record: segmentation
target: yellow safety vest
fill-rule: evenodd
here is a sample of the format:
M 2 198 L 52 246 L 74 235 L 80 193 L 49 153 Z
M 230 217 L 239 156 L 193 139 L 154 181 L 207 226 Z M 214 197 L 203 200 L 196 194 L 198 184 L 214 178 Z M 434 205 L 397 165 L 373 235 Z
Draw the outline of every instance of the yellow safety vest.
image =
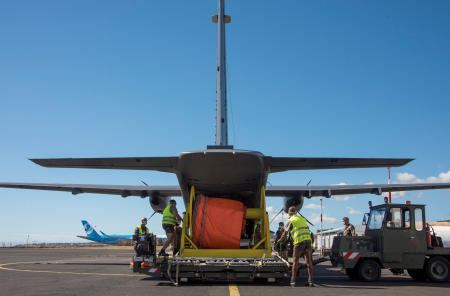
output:
M 144 233 L 148 233 L 148 229 L 145 225 L 143 230 L 142 225 L 140 225 L 135 228 L 138 229 L 139 233 L 140 234 Z
M 254 244 L 259 243 L 256 240 L 257 237 L 255 236 L 259 235 L 260 236 L 261 230 L 261 220 L 255 220 L 254 227 L 254 231 L 252 236 L 251 243 Z M 259 234 L 257 232 L 259 229 Z M 260 227 L 258 230 L 258 226 Z M 259 236 L 258 238 L 261 239 Z
M 167 205 L 163 212 L 163 217 L 162 224 L 176 225 L 176 219 L 175 215 L 172 214 L 170 210 L 171 208 L 171 204 Z
M 307 240 L 311 240 L 311 237 L 309 229 L 307 223 L 306 219 L 298 215 L 294 215 L 289 218 L 289 220 L 292 225 L 292 227 L 290 231 L 291 238 L 293 239 L 294 245 Z

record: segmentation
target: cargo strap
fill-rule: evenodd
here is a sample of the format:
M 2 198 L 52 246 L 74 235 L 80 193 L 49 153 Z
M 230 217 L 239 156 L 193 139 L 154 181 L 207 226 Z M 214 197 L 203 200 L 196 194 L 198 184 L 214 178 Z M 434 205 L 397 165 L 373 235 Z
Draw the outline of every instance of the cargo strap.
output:
M 196 198 L 194 202 L 194 207 L 191 214 L 193 216 L 192 223 L 192 233 L 191 235 L 192 239 L 195 239 L 196 236 L 195 236 L 197 229 L 196 225 L 197 225 L 196 221 L 197 221 L 198 208 L 201 200 L 201 196 L 200 198 Z
M 205 201 L 203 209 L 202 218 L 201 230 L 200 231 L 199 248 L 203 247 L 202 246 L 202 242 L 204 231 L 204 224 L 205 220 L 206 212 L 208 197 L 205 196 Z

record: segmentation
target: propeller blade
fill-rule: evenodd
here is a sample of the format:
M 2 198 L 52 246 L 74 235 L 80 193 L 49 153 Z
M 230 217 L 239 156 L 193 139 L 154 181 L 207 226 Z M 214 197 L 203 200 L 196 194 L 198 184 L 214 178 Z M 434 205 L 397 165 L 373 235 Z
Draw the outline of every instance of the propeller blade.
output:
M 158 212 L 154 211 L 153 214 L 147 219 L 149 220 Z
M 278 215 L 283 211 L 283 207 L 272 219 L 269 223 L 269 225 L 273 222 Z

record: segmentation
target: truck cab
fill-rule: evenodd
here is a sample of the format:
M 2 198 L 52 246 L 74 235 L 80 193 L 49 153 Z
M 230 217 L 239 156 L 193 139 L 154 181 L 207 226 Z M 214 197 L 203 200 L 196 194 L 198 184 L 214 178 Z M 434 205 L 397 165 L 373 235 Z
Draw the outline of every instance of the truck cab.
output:
M 381 259 L 385 268 L 404 268 L 409 269 L 414 268 L 421 268 L 424 263 L 427 248 L 425 223 L 424 219 L 425 205 L 391 204 L 385 204 L 371 208 L 367 225 L 366 224 L 365 236 L 372 237 L 377 243 L 379 252 L 381 251 Z
M 331 259 L 334 266 L 342 265 L 348 275 L 353 279 L 358 279 L 366 281 L 374 281 L 380 279 L 380 268 L 387 268 L 396 273 L 401 273 L 405 268 L 414 279 L 429 279 L 433 281 L 447 281 L 449 276 L 449 266 L 450 248 L 434 248 L 427 243 L 428 232 L 425 219 L 425 205 L 405 203 L 405 204 L 383 204 L 375 206 L 370 206 L 370 212 L 363 222 L 366 226 L 364 236 L 355 237 L 347 236 L 335 237 L 332 248 Z M 430 267 L 430 261 L 435 265 Z

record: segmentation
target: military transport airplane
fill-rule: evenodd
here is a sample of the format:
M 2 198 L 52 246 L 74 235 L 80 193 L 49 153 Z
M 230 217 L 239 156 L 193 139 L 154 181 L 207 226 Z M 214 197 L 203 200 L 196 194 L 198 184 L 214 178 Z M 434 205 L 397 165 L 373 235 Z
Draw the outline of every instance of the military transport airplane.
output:
M 216 77 L 216 145 L 210 146 L 203 150 L 182 152 L 178 156 L 160 157 L 95 158 L 30 159 L 35 163 L 44 167 L 134 170 L 152 170 L 176 174 L 179 186 L 147 186 L 113 185 L 63 184 L 31 183 L 0 183 L 0 187 L 60 191 L 72 192 L 72 194 L 93 193 L 113 195 L 119 195 L 123 197 L 136 196 L 149 199 L 151 207 L 160 214 L 172 196 L 182 196 L 185 203 L 189 203 L 189 191 L 193 185 L 197 193 L 208 196 L 228 198 L 242 201 L 248 207 L 258 207 L 263 189 L 266 196 L 274 196 L 285 197 L 285 208 L 293 205 L 300 209 L 305 199 L 318 196 L 329 198 L 335 195 L 363 194 L 368 193 L 380 195 L 385 192 L 450 188 L 450 183 L 346 185 L 304 186 L 266 186 L 269 174 L 293 170 L 349 169 L 356 168 L 400 167 L 408 163 L 413 159 L 371 158 L 322 158 L 300 157 L 278 157 L 266 156 L 259 152 L 235 149 L 228 144 L 226 85 L 225 36 L 225 24 L 231 22 L 231 17 L 224 13 L 224 0 L 218 0 L 219 4 L 218 14 L 212 17 L 213 22 L 218 23 L 218 51 Z

